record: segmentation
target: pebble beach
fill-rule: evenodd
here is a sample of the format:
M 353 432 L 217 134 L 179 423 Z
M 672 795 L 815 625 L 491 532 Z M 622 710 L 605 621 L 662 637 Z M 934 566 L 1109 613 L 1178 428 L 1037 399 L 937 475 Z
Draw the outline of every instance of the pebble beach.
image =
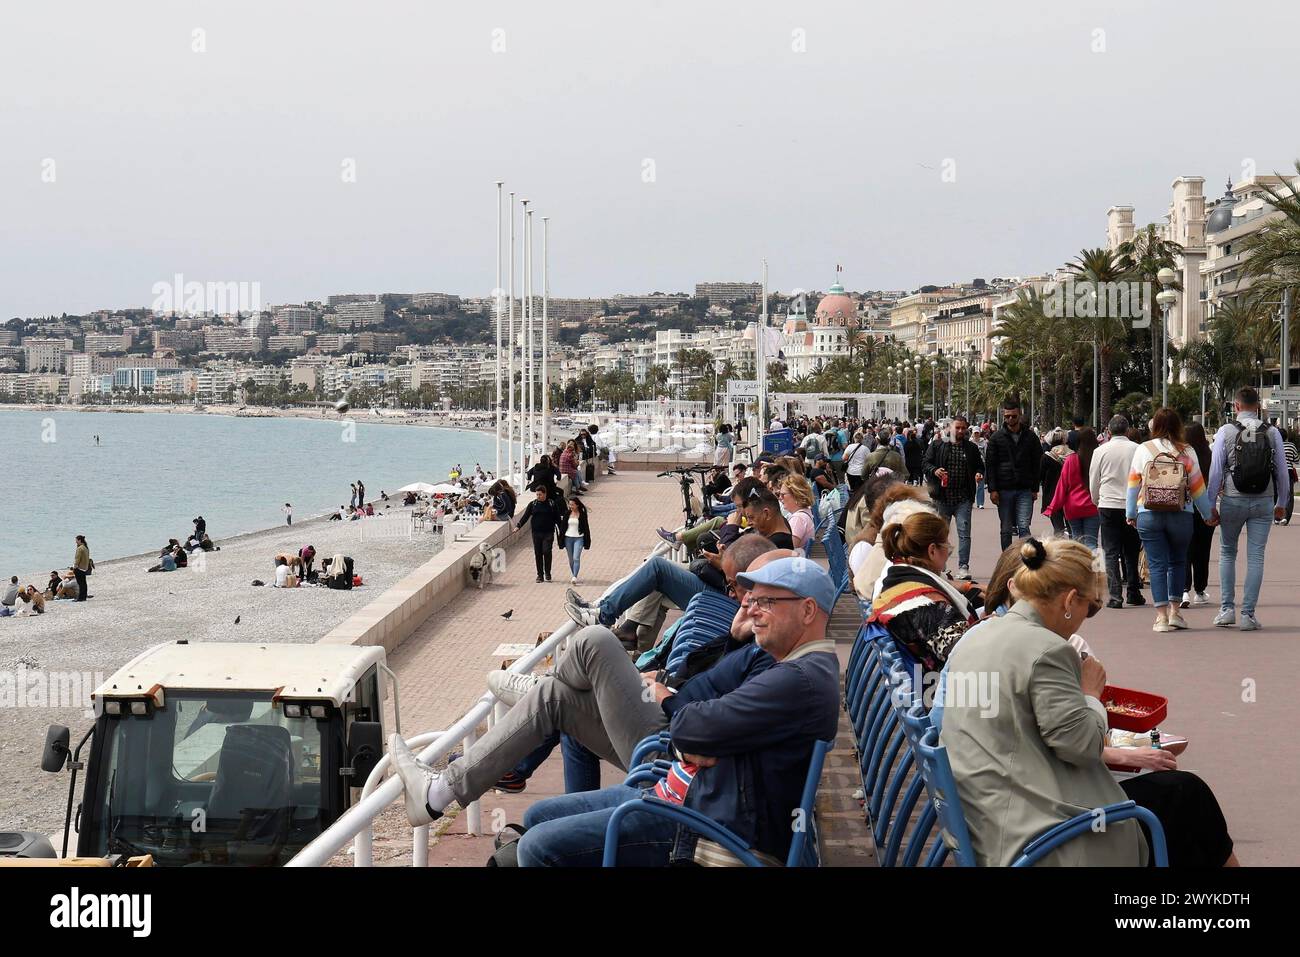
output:
M 157 561 L 155 553 L 111 560 L 97 559 L 89 590 L 93 597 L 87 602 L 50 601 L 43 616 L 0 618 L 0 675 L 29 672 L 107 675 L 148 647 L 167 641 L 314 642 L 440 550 L 441 536 L 417 530 L 412 537 L 380 537 L 390 516 L 404 519 L 411 509 L 378 503 L 375 518 L 352 522 L 295 519 L 295 523 L 222 540 L 219 529 L 208 529 L 221 551 L 208 552 L 203 563 L 165 574 L 145 571 Z M 69 776 L 42 772 L 39 766 L 47 726 L 55 722 L 70 727 L 74 745 L 92 724 L 84 709 L 0 705 L 0 775 L 10 786 L 0 791 L 0 827 L 52 832 L 62 828 Z M 339 552 L 352 557 L 365 585 L 347 592 L 314 587 L 283 589 L 251 586 L 252 580 L 274 581 L 273 557 L 280 552 L 295 552 L 306 543 L 315 546 L 318 562 Z M 33 583 L 43 585 L 48 572 Z

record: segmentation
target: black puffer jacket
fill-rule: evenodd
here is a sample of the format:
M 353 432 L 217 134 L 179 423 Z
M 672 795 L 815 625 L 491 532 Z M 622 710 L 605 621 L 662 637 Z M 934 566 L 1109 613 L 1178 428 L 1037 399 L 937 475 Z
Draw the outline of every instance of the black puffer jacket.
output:
M 985 474 L 986 486 L 989 492 L 1020 490 L 1037 490 L 1040 483 L 1040 461 L 1044 453 L 1038 436 L 1028 426 L 1022 426 L 1018 441 L 1012 438 L 1012 434 L 1004 425 L 991 435 L 985 457 L 986 470 Z

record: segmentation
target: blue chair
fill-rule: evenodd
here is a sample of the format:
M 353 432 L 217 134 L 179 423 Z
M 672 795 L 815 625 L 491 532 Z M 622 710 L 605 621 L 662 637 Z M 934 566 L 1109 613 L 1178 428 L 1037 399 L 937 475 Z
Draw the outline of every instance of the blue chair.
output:
M 643 796 L 624 803 L 614 810 L 607 825 L 603 867 L 617 867 L 618 842 L 623 820 L 630 814 L 645 813 L 671 820 L 687 827 L 718 844 L 736 856 L 746 867 L 766 866 L 746 845 L 744 841 L 728 829 L 697 811 L 647 796 Z M 815 801 L 826 754 L 835 747 L 832 740 L 814 742 L 799 808 L 799 820 L 804 822 L 804 827 L 796 827 L 786 862 L 787 867 L 816 866 L 820 864 L 817 848 L 815 816 Z
M 641 670 L 648 668 L 657 659 L 666 654 L 664 666 L 669 672 L 675 672 L 693 650 L 713 639 L 728 633 L 739 605 L 734 599 L 720 592 L 706 589 L 691 598 L 679 619 L 667 629 L 657 645 L 637 658 L 636 667 Z

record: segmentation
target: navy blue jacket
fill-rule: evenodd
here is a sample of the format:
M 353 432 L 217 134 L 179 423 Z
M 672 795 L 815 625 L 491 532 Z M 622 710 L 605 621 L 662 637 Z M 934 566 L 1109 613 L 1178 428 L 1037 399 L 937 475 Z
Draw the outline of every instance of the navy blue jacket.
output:
M 717 757 L 715 766 L 700 769 L 688 789 L 685 804 L 725 826 L 760 851 L 785 860 L 792 838 L 792 810 L 798 806 L 815 741 L 834 739 L 838 727 L 839 661 L 834 651 L 814 651 L 790 661 L 779 662 L 744 680 L 737 688 L 716 698 L 678 705 L 669 724 L 673 746 L 678 752 Z M 681 827 L 671 856 L 674 861 L 693 860 L 697 834 Z M 713 672 L 715 686 L 724 672 L 717 672 L 732 655 L 688 684 L 684 690 Z
M 724 654 L 719 660 L 706 670 L 688 679 L 675 694 L 667 696 L 660 706 L 670 720 L 680 708 L 697 701 L 713 700 L 733 691 L 746 681 L 776 665 L 774 660 L 752 640 L 737 648 Z

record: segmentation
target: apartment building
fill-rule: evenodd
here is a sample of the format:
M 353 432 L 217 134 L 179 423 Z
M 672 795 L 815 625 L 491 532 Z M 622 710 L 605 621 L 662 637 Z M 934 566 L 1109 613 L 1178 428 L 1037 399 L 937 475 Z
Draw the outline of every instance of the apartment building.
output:
M 762 296 L 762 284 L 753 282 L 704 282 L 695 284 L 695 298 L 706 298 L 710 305 L 730 303 L 736 301 L 756 301 Z
M 26 371 L 30 373 L 43 372 L 63 373 L 65 365 L 64 357 L 74 349 L 72 339 L 60 338 L 41 338 L 29 337 L 22 340 Z
M 119 334 L 87 333 L 84 338 L 84 352 L 92 355 L 111 352 L 125 352 L 131 348 L 133 340 L 130 334 L 123 333 Z
M 378 301 L 349 301 L 336 306 L 332 319 L 334 324 L 341 329 L 351 331 L 358 331 L 383 323 L 385 309 L 384 304 Z

